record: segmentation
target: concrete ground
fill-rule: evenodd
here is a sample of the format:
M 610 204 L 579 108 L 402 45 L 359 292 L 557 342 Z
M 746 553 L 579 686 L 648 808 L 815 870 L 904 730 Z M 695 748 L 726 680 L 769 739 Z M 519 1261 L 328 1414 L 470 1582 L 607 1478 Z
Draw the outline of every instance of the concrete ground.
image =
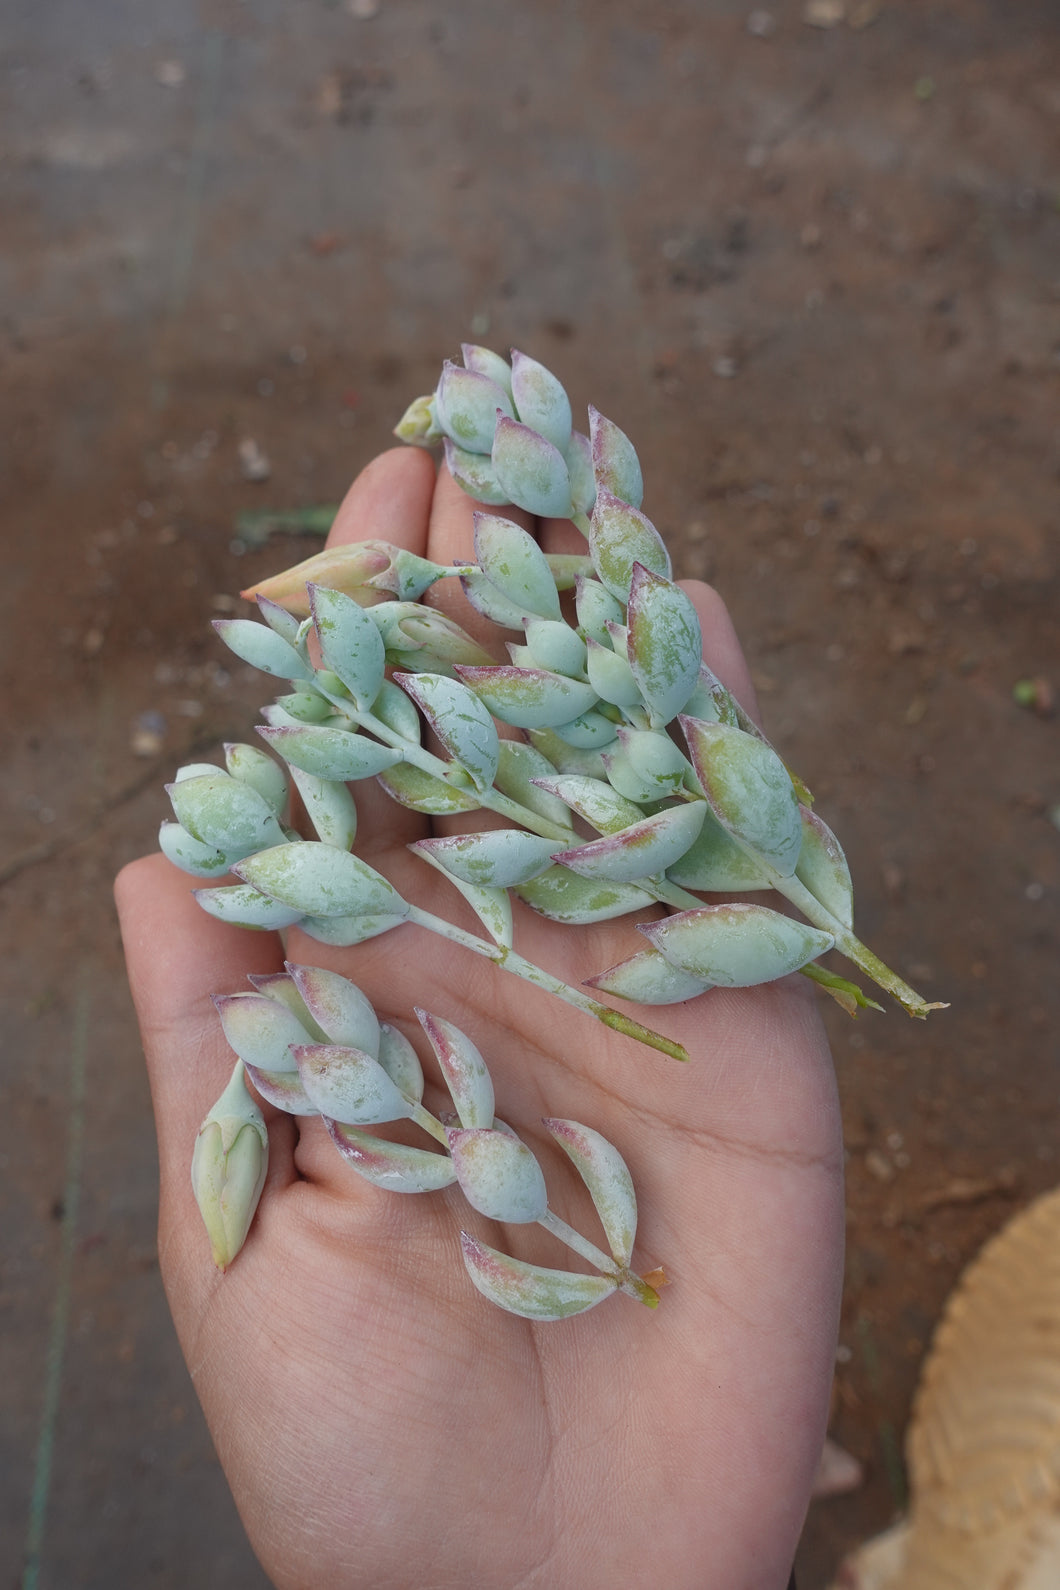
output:
M 647 504 L 685 574 L 711 577 L 731 605 L 755 671 L 770 733 L 808 780 L 852 857 L 863 937 L 951 1010 L 926 1025 L 830 1012 L 850 1152 L 848 1278 L 832 1433 L 866 1465 L 860 1490 L 813 1506 L 799 1559 L 802 1590 L 821 1590 L 843 1550 L 887 1524 L 905 1500 L 900 1440 L 934 1319 L 963 1265 L 1013 1209 L 1057 1180 L 1056 955 L 1060 781 L 1052 700 L 1057 684 L 1057 376 L 1060 369 L 1060 101 L 1055 10 L 1039 0 L 847 0 L 846 4 L 546 0 L 532 7 L 416 0 L 96 0 L 9 1 L 0 18 L 0 444 L 5 956 L 0 1308 L 0 1581 L 34 1590 L 261 1587 L 176 1347 L 157 1274 L 153 1127 L 108 891 L 118 865 L 152 847 L 173 768 L 248 733 L 262 691 L 208 630 L 239 587 L 309 550 L 288 533 L 257 547 L 240 513 L 332 504 L 461 339 L 526 348 L 630 431 L 645 463 Z M 269 461 L 265 480 L 245 476 L 248 441 Z

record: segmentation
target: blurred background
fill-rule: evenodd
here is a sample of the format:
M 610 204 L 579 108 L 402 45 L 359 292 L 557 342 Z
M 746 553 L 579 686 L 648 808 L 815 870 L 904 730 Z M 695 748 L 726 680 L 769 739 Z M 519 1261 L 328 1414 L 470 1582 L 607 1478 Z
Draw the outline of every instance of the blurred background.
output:
M 2 750 L 5 1055 L 0 1169 L 0 1582 L 37 1590 L 137 1587 L 262 1590 L 172 1335 L 157 1269 L 153 1129 L 109 891 L 117 867 L 153 846 L 172 770 L 249 734 L 264 686 L 215 641 L 208 620 L 240 609 L 238 588 L 309 553 L 350 480 L 462 340 L 521 347 L 557 371 L 581 411 L 591 398 L 633 436 L 645 467 L 646 503 L 685 575 L 712 579 L 730 604 L 753 668 L 769 733 L 807 780 L 852 858 L 862 937 L 948 1011 L 916 1025 L 898 1013 L 827 1014 L 843 1093 L 849 1181 L 848 1269 L 831 1432 L 863 1467 L 855 1490 L 813 1503 L 799 1557 L 801 1590 L 822 1590 L 845 1550 L 890 1523 L 906 1503 L 902 1440 L 919 1367 L 947 1292 L 984 1239 L 1058 1176 L 1056 905 L 1060 878 L 1056 512 L 1060 325 L 1060 33 L 1047 0 L 672 0 L 545 0 L 532 6 L 420 0 L 8 0 L 0 12 L 0 403 Z

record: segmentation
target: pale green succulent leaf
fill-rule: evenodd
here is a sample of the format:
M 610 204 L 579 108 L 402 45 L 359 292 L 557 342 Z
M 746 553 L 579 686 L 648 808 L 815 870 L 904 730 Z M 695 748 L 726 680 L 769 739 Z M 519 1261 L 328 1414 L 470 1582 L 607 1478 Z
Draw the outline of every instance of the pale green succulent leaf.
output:
M 633 883 L 662 873 L 682 856 L 694 842 L 703 824 L 705 809 L 705 802 L 695 802 L 665 810 L 591 842 L 556 854 L 553 859 L 584 877 L 624 883 Z
M 512 353 L 512 396 L 519 420 L 553 445 L 562 455 L 569 447 L 572 431 L 572 415 L 570 401 L 561 383 L 544 365 L 513 348 Z
M 177 822 L 162 822 L 159 831 L 159 847 L 168 860 L 185 872 L 196 877 L 207 878 L 224 876 L 229 870 L 230 862 L 227 854 L 194 838 Z
M 501 506 L 511 501 L 507 488 L 501 481 L 490 457 L 478 454 L 460 447 L 447 437 L 444 442 L 444 453 L 446 466 L 451 476 L 464 492 L 479 502 L 491 506 Z
M 649 947 L 630 958 L 585 981 L 585 986 L 637 1003 L 652 1005 L 666 1005 L 685 1002 L 715 986 L 712 982 L 680 969 L 669 962 L 656 950 Z
M 677 715 L 696 685 L 702 658 L 702 637 L 698 617 L 690 598 L 678 585 L 649 571 L 638 562 L 634 566 L 628 609 L 628 662 L 649 712 L 652 727 L 661 728 Z
M 473 1284 L 484 1297 L 506 1311 L 527 1319 L 543 1321 L 561 1320 L 586 1311 L 613 1294 L 618 1282 L 610 1277 L 585 1275 L 523 1263 L 484 1244 L 463 1231 L 461 1239 L 464 1261 Z
M 365 735 L 336 728 L 304 724 L 297 727 L 258 727 L 259 735 L 284 761 L 320 779 L 328 781 L 353 781 L 376 775 L 402 758 L 401 751 L 381 744 Z
M 513 415 L 512 403 L 506 391 L 488 376 L 459 366 L 448 360 L 444 362 L 435 400 L 436 419 L 442 430 L 461 448 L 478 455 L 490 455 L 499 411 L 511 419 Z
M 608 784 L 599 779 L 575 774 L 563 774 L 538 778 L 534 780 L 601 833 L 612 834 L 641 821 L 644 815 L 641 807 L 620 795 Z
M 564 827 L 572 827 L 569 807 L 539 781 L 554 775 L 554 768 L 537 749 L 520 741 L 500 740 L 498 768 L 494 781 L 495 789 L 549 821 Z
M 555 1142 L 566 1152 L 587 1187 L 602 1224 L 613 1257 L 622 1268 L 630 1266 L 636 1234 L 638 1213 L 632 1177 L 624 1160 L 616 1148 L 598 1132 L 574 1121 L 556 1118 L 544 1118 L 543 1123 Z
M 470 790 L 461 790 L 438 777 L 409 763 L 398 763 L 377 776 L 379 785 L 398 805 L 428 815 L 452 815 L 479 809 L 481 804 Z
M 275 1108 L 296 1116 L 309 1117 L 320 1113 L 306 1094 L 297 1071 L 273 1070 L 246 1063 L 247 1073 L 255 1088 L 264 1100 Z
M 741 846 L 720 823 L 708 806 L 701 831 L 693 844 L 681 858 L 667 869 L 667 877 L 674 883 L 686 889 L 720 893 L 724 892 L 758 890 L 771 887 L 771 881 L 756 858 Z
M 499 737 L 489 712 L 475 693 L 463 683 L 437 674 L 396 674 L 396 681 L 420 707 L 448 755 L 467 771 L 477 790 L 484 791 L 491 787 L 499 756 Z
M 429 841 L 409 846 L 424 861 L 440 873 L 465 899 L 495 942 L 509 949 L 513 943 L 513 917 L 510 899 L 505 888 L 468 882 L 449 871 L 440 858 L 429 847 Z
M 317 967 L 298 965 L 287 962 L 287 971 L 308 1013 L 331 1044 L 354 1047 L 378 1058 L 380 1043 L 380 1025 L 372 1004 L 364 993 L 348 979 L 333 971 Z M 313 1038 L 307 1037 L 300 1042 L 312 1042 Z
M 218 920 L 236 926 L 258 931 L 283 930 L 302 919 L 303 913 L 298 907 L 291 907 L 245 884 L 193 891 L 194 897 L 201 908 Z
M 359 1174 L 374 1185 L 387 1191 L 410 1194 L 438 1190 L 456 1181 L 455 1169 L 447 1155 L 384 1140 L 362 1129 L 324 1117 L 324 1124 L 334 1144 L 348 1164 Z
M 316 631 L 324 664 L 341 680 L 359 710 L 368 710 L 378 694 L 385 672 L 385 649 L 379 630 L 367 611 L 348 595 L 311 583 L 308 587 Z
M 251 786 L 217 769 L 211 769 L 211 773 L 180 780 L 166 787 L 178 822 L 201 843 L 229 853 L 248 852 L 277 842 L 282 833 L 273 810 L 267 801 Z
M 635 450 L 627 435 L 615 424 L 590 404 L 589 409 L 592 465 L 598 487 L 603 487 L 615 497 L 635 508 L 640 508 L 643 496 L 643 480 L 641 467 Z
M 406 1036 L 397 1028 L 383 1021 L 379 1028 L 379 1045 L 377 1058 L 395 1085 L 404 1096 L 416 1103 L 422 1100 L 425 1084 L 422 1068 L 415 1050 Z
M 294 1071 L 297 1065 L 290 1048 L 313 1041 L 313 1035 L 287 1005 L 260 992 L 214 996 L 214 1004 L 220 1017 L 226 1040 L 242 1061 L 273 1071 Z
M 461 1189 L 473 1208 L 490 1218 L 511 1223 L 531 1223 L 540 1219 L 547 1210 L 547 1193 L 543 1174 L 531 1150 L 517 1138 L 488 1128 L 462 1128 L 447 1130 L 447 1143 Z
M 415 1013 L 433 1049 L 463 1128 L 492 1128 L 494 1123 L 494 1091 L 490 1075 L 480 1052 L 473 1042 L 455 1025 L 418 1007 Z
M 491 459 L 494 477 L 506 494 L 506 500 L 530 513 L 543 517 L 568 518 L 572 510 L 569 475 L 562 451 L 541 434 L 523 424 L 502 416 L 498 419 Z
M 321 779 L 297 767 L 291 767 L 291 775 L 307 814 L 321 842 L 340 851 L 347 851 L 352 847 L 357 831 L 357 812 L 354 798 L 345 783 Z
M 288 782 L 283 769 L 275 760 L 257 747 L 239 743 L 225 743 L 226 768 L 231 776 L 255 790 L 266 802 L 278 819 L 282 818 L 289 796 Z
M 590 710 L 598 700 L 591 686 L 542 669 L 524 669 L 498 665 L 490 667 L 458 667 L 456 671 L 460 679 L 472 689 L 493 715 L 515 727 L 535 729 L 562 725 Z
M 215 619 L 212 625 L 227 647 L 251 666 L 270 675 L 291 680 L 311 680 L 313 670 L 291 643 L 265 624 L 245 619 Z
M 520 829 L 505 828 L 460 835 L 451 835 L 418 841 L 408 847 L 416 854 L 429 855 L 447 874 L 466 883 L 502 889 L 529 881 L 549 866 L 557 842 Z
M 284 905 L 314 917 L 388 914 L 400 917 L 406 915 L 409 908 L 389 882 L 360 858 L 322 842 L 309 841 L 275 846 L 239 863 L 235 870 L 244 881 Z
M 589 636 L 587 644 L 587 672 L 589 681 L 601 699 L 613 705 L 624 708 L 639 704 L 642 700 L 641 688 L 625 655 L 618 654 L 610 646 L 604 645 Z
M 584 678 L 586 665 L 586 643 L 566 622 L 538 619 L 526 623 L 526 642 L 536 665 L 573 678 Z
M 840 842 L 824 821 L 806 806 L 800 806 L 802 829 L 802 842 L 795 875 L 845 928 L 853 929 L 853 897 L 850 871 Z
M 345 1124 L 365 1126 L 406 1118 L 412 1113 L 412 1102 L 406 1099 L 374 1057 L 356 1047 L 337 1045 L 308 1045 L 296 1047 L 293 1051 L 302 1085 L 308 1098 L 322 1115 Z
M 590 525 L 589 548 L 598 577 L 611 594 L 624 604 L 629 598 L 634 564 L 638 562 L 651 572 L 668 579 L 672 572 L 670 559 L 663 541 L 652 523 L 639 511 L 601 487 L 598 491 Z
M 538 913 L 550 920 L 570 924 L 584 924 L 607 921 L 653 904 L 653 896 L 631 884 L 616 883 L 608 880 L 582 878 L 566 867 L 554 866 L 536 878 L 514 890 L 515 895 Z
M 704 906 L 654 922 L 638 924 L 639 931 L 675 966 L 720 986 L 743 987 L 769 982 L 798 969 L 833 946 L 833 936 L 760 905 L 744 903 Z
M 497 591 L 525 615 L 558 621 L 561 615 L 555 580 L 544 552 L 530 534 L 510 520 L 496 515 L 476 513 L 474 517 L 474 541 L 475 557 L 483 574 Z
M 772 747 L 739 729 L 682 717 L 681 721 L 697 777 L 719 821 L 731 833 L 758 852 L 783 876 L 789 876 L 796 870 L 803 834 L 799 803 L 788 772 Z

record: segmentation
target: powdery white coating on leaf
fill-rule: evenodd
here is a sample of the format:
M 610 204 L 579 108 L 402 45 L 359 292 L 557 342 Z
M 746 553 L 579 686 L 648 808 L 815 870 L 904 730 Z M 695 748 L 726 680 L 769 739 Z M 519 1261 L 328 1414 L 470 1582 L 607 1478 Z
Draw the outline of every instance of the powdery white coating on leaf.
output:
M 487 375 L 445 361 L 436 394 L 436 416 L 441 428 L 460 447 L 474 454 L 489 455 L 492 448 L 498 411 L 509 417 L 513 416 L 512 404 L 506 391 Z
M 569 476 L 562 452 L 542 435 L 524 425 L 502 416 L 498 419 L 492 454 L 492 465 L 494 477 L 506 494 L 506 500 L 538 516 L 565 518 L 572 512 Z
M 274 1107 L 287 1113 L 306 1117 L 315 1115 L 319 1112 L 306 1093 L 297 1071 L 271 1070 L 246 1063 L 247 1075 L 262 1098 Z
M 374 776 L 401 759 L 402 753 L 360 734 L 341 729 L 310 725 L 296 727 L 260 727 L 257 732 L 284 760 L 321 779 L 332 781 L 356 780 Z
M 628 600 L 635 562 L 655 573 L 669 579 L 672 572 L 670 558 L 662 538 L 651 522 L 639 511 L 601 487 L 598 492 L 590 526 L 589 547 L 594 566 L 603 585 L 623 604 Z
M 598 487 L 603 487 L 614 496 L 636 508 L 640 507 L 643 496 L 643 478 L 640 464 L 635 450 L 627 435 L 613 422 L 605 417 L 594 406 L 589 405 L 591 455 L 593 469 Z
M 372 1005 L 365 994 L 348 979 L 335 972 L 322 968 L 297 965 L 287 962 L 287 970 L 308 1012 L 332 1044 L 351 1046 L 377 1057 L 380 1043 L 380 1025 Z
M 476 513 L 474 517 L 474 541 L 475 557 L 483 573 L 491 583 L 514 607 L 545 619 L 559 620 L 561 615 L 555 581 L 544 553 L 531 535 L 510 520 L 499 516 Z
M 579 635 L 564 622 L 537 618 L 528 622 L 525 629 L 527 645 L 535 665 L 572 677 L 584 677 L 586 662 L 586 644 Z
M 694 802 L 657 813 L 625 828 L 584 845 L 555 855 L 553 859 L 584 877 L 606 879 L 622 883 L 631 883 L 663 872 L 686 852 L 697 836 L 704 820 L 705 802 Z
M 634 565 L 628 609 L 628 661 L 650 715 L 653 728 L 667 725 L 685 704 L 696 685 L 702 658 L 702 638 L 698 617 L 689 596 L 677 585 L 651 572 L 638 562 Z
M 619 1151 L 599 1133 L 574 1121 L 547 1117 L 543 1123 L 553 1138 L 570 1158 L 589 1191 L 602 1224 L 612 1254 L 619 1266 L 628 1267 L 631 1263 L 637 1225 L 637 1204 L 631 1175 Z
M 499 736 L 489 713 L 473 691 L 459 681 L 437 674 L 424 672 L 413 675 L 401 673 L 395 675 L 396 681 L 420 707 L 448 755 L 466 770 L 478 790 L 488 790 L 492 784 L 499 755 Z
M 348 947 L 365 942 L 398 926 L 405 920 L 405 916 L 383 913 L 372 913 L 332 917 L 304 916 L 299 920 L 300 930 L 317 942 L 342 947 Z
M 268 802 L 253 788 L 218 769 L 212 769 L 210 774 L 180 780 L 166 787 L 176 818 L 183 828 L 203 844 L 232 853 L 241 851 L 245 853 L 282 840 L 282 831 Z
M 510 364 L 495 352 L 482 346 L 464 343 L 460 347 L 465 368 L 486 376 L 500 387 L 510 399 L 512 393 L 512 372 Z
M 800 806 L 802 829 L 802 843 L 795 875 L 844 927 L 851 929 L 853 925 L 853 897 L 851 876 L 844 852 L 837 838 L 824 821 L 806 806 Z
M 684 888 L 714 892 L 757 890 L 771 887 L 770 881 L 759 863 L 740 846 L 719 822 L 712 810 L 707 809 L 702 829 L 694 843 L 684 855 L 667 869 L 668 879 Z
M 617 654 L 610 646 L 602 644 L 590 636 L 587 643 L 587 671 L 589 682 L 604 701 L 623 708 L 639 704 L 641 700 L 641 689 L 625 656 Z
M 668 962 L 658 951 L 650 947 L 584 982 L 586 986 L 633 1002 L 654 1005 L 681 1003 L 696 997 L 714 986 L 711 982 L 684 971 Z
M 354 1126 L 338 1122 L 325 1116 L 324 1124 L 336 1147 L 353 1169 L 374 1185 L 388 1191 L 410 1194 L 437 1190 L 453 1183 L 457 1177 L 451 1161 L 446 1155 L 403 1144 L 389 1142 Z
M 513 1223 L 531 1223 L 541 1219 L 547 1208 L 547 1193 L 541 1169 L 529 1148 L 513 1136 L 484 1128 L 452 1129 L 447 1132 L 448 1146 L 462 1191 L 474 1208 L 490 1218 Z
M 350 851 L 356 836 L 357 826 L 357 813 L 354 798 L 345 783 L 322 779 L 297 767 L 291 767 L 291 777 L 319 840 L 328 846 L 341 851 Z
M 547 776 L 534 780 L 545 790 L 551 792 L 602 834 L 615 833 L 641 820 L 644 814 L 639 806 L 620 795 L 609 785 L 598 779 L 576 774 L 564 774 L 556 776 Z
M 312 1035 L 288 1006 L 259 992 L 240 993 L 213 997 L 213 1002 L 220 1018 L 226 1041 L 243 1061 L 274 1071 L 295 1071 L 297 1066 L 290 1046 L 312 1042 Z
M 494 1119 L 494 1090 L 488 1070 L 480 1052 L 468 1037 L 455 1025 L 418 1008 L 415 1013 L 425 1032 L 437 1058 L 463 1128 L 492 1128 Z
M 479 696 L 491 713 L 512 726 L 533 729 L 553 727 L 564 724 L 588 711 L 599 700 L 590 685 L 542 669 L 524 669 L 499 665 L 492 667 L 457 667 L 458 676 Z
M 400 1030 L 384 1021 L 380 1024 L 378 1057 L 379 1062 L 403 1095 L 418 1103 L 422 1098 L 425 1083 L 422 1068 L 415 1050 L 410 1042 Z
M 569 448 L 572 432 L 572 412 L 568 396 L 559 379 L 542 364 L 517 350 L 512 349 L 512 396 L 520 420 L 550 442 L 562 454 Z
M 378 776 L 378 782 L 385 792 L 400 805 L 423 814 L 444 815 L 470 811 L 479 809 L 480 803 L 470 791 L 458 789 L 432 774 L 409 763 L 399 763 Z
M 507 948 L 513 945 L 513 918 L 511 904 L 506 888 L 470 883 L 449 871 L 438 855 L 426 847 L 430 842 L 420 842 L 424 847 L 413 845 L 409 847 L 438 872 L 464 897 L 495 942 Z
M 493 783 L 500 792 L 550 821 L 564 827 L 572 828 L 569 808 L 538 781 L 553 775 L 554 768 L 537 749 L 519 741 L 501 740 L 499 750 L 498 772 Z
M 257 931 L 279 930 L 299 922 L 304 914 L 300 908 L 290 906 L 265 894 L 248 884 L 243 884 L 193 891 L 194 897 L 201 908 L 220 921 Z
M 295 1046 L 293 1052 L 305 1093 L 320 1113 L 347 1124 L 360 1125 L 376 1124 L 406 1118 L 412 1113 L 412 1103 L 406 1100 L 384 1069 L 371 1055 L 353 1046 Z
M 224 746 L 227 771 L 231 776 L 255 790 L 278 818 L 282 818 L 289 794 L 287 779 L 283 769 L 279 763 L 257 747 L 239 743 L 229 743 Z
M 756 904 L 736 903 L 704 907 L 668 917 L 662 921 L 638 924 L 638 929 L 674 966 L 722 986 L 737 987 L 753 986 L 774 980 L 796 970 L 833 947 L 833 936 Z
M 609 1277 L 584 1275 L 527 1264 L 499 1252 L 462 1231 L 461 1242 L 465 1264 L 472 1282 L 482 1295 L 508 1312 L 530 1320 L 557 1321 L 588 1310 L 614 1293 L 617 1283 Z
M 357 857 L 320 842 L 305 841 L 278 846 L 260 853 L 238 864 L 237 876 L 274 899 L 311 916 L 407 914 L 408 907 L 385 878 Z
M 384 677 L 385 649 L 378 628 L 367 612 L 349 596 L 311 583 L 308 587 L 313 617 L 324 663 L 345 685 L 359 710 L 367 710 L 378 693 Z
M 547 919 L 570 924 L 583 924 L 606 921 L 641 909 L 654 902 L 651 895 L 633 885 L 580 877 L 565 867 L 553 866 L 548 871 L 513 891 L 521 900 Z
M 220 877 L 229 871 L 229 859 L 225 853 L 194 838 L 177 822 L 162 822 L 159 831 L 159 847 L 163 854 L 175 865 L 188 874 L 201 878 Z
M 501 482 L 490 458 L 461 448 L 447 437 L 443 442 L 446 467 L 453 478 L 466 493 L 478 501 L 490 505 L 500 506 L 510 502 L 509 493 Z
M 757 850 L 782 876 L 791 876 L 797 866 L 803 833 L 799 804 L 791 779 L 777 754 L 764 742 L 734 727 L 682 717 L 681 722 L 697 776 L 719 821 L 734 835 Z
M 414 843 L 409 848 L 418 854 L 428 853 L 447 873 L 467 883 L 504 889 L 527 881 L 546 869 L 552 858 L 555 841 L 519 829 L 509 828 L 428 839 Z
M 596 481 L 594 475 L 591 443 L 588 437 L 577 431 L 573 431 L 568 446 L 564 451 L 571 487 L 572 504 L 575 514 L 590 514 L 596 498 Z

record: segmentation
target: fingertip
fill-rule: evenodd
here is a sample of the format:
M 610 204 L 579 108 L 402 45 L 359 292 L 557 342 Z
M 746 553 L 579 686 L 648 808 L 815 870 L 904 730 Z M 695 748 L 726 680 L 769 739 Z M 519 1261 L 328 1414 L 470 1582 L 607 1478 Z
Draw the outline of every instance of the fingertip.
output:
M 340 506 L 328 538 L 328 546 L 343 545 L 366 539 L 384 540 L 422 555 L 425 546 L 435 483 L 435 462 L 430 453 L 420 448 L 402 446 L 389 449 L 372 460 L 358 474 Z

